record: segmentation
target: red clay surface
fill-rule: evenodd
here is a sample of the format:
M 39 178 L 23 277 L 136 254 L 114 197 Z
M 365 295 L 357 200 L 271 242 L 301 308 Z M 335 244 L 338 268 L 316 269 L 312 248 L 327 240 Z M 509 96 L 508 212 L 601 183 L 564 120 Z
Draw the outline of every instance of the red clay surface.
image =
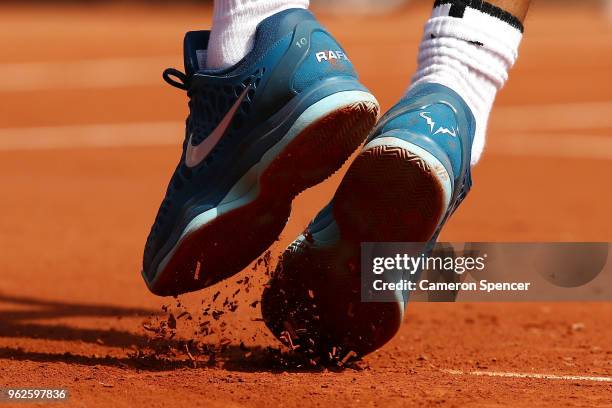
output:
M 174 300 L 156 298 L 147 291 L 139 273 L 143 243 L 179 153 L 182 134 L 177 131 L 175 144 L 92 148 L 35 149 L 7 148 L 0 138 L 0 266 L 0 387 L 66 387 L 71 391 L 69 406 L 326 406 L 330 405 L 415 406 L 612 406 L 612 383 L 584 379 L 516 378 L 472 375 L 468 372 L 534 373 L 563 376 L 612 377 L 612 304 L 410 304 L 403 330 L 392 342 L 354 368 L 338 372 L 307 369 L 272 358 L 265 348 L 278 345 L 259 320 L 258 298 L 266 272 L 264 263 L 214 288 Z M 443 239 L 458 241 L 612 241 L 612 193 L 608 187 L 612 166 L 610 151 L 612 104 L 612 26 L 596 9 L 542 5 L 533 8 L 519 62 L 492 115 L 488 152 L 475 171 L 475 189 L 443 233 Z M 0 134 L 5 135 L 28 128 L 184 120 L 186 96 L 162 83 L 160 73 L 167 63 L 180 67 L 183 31 L 209 26 L 209 10 L 179 6 L 150 8 L 116 5 L 79 8 L 1 6 L 0 11 Z M 322 15 L 322 19 L 341 40 L 361 74 L 386 109 L 400 96 L 415 66 L 415 51 L 429 7 L 417 6 L 380 18 Z M 337 187 L 342 172 L 323 185 L 300 195 L 281 241 L 272 248 L 275 255 L 296 236 Z M 85 59 L 95 67 L 82 74 L 35 76 L 40 63 L 82 63 Z M 117 138 L 147 137 L 126 132 L 111 135 Z

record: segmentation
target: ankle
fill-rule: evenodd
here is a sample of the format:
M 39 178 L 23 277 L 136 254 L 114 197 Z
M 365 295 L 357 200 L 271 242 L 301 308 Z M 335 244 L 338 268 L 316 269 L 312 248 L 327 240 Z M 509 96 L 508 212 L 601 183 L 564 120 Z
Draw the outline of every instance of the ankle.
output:
M 465 101 L 472 111 L 476 120 L 476 130 L 472 152 L 472 165 L 478 161 L 484 148 L 486 129 L 489 115 L 498 90 L 502 88 L 508 77 L 508 72 L 515 62 L 518 55 L 518 49 L 522 36 L 523 27 L 520 21 L 509 13 L 486 2 L 461 0 L 437 0 L 431 17 L 425 27 L 425 31 L 419 52 L 418 68 L 411 85 L 410 89 L 422 83 L 439 83 L 456 91 Z
M 207 69 L 223 69 L 234 65 L 247 55 L 253 45 L 257 25 L 266 18 L 290 8 L 308 8 L 310 0 L 267 0 L 263 1 L 251 0 L 214 0 L 213 22 L 207 55 Z

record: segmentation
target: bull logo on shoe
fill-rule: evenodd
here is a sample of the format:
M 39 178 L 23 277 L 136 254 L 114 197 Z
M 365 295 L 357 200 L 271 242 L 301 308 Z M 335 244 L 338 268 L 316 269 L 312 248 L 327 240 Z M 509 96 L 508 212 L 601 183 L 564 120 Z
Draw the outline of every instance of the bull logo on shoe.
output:
M 425 119 L 430 128 L 431 135 L 445 134 L 449 135 L 453 137 L 457 137 L 456 128 L 449 129 L 440 126 L 434 133 L 434 129 L 436 126 L 436 122 L 432 119 L 430 112 L 422 112 L 418 115 L 422 118 Z

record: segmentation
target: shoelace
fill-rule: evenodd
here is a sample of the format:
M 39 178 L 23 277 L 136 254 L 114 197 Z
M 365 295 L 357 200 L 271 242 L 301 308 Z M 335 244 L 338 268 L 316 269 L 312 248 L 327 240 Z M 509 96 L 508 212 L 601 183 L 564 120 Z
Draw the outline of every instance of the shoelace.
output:
M 163 78 L 166 82 L 172 86 L 182 90 L 188 90 L 189 86 L 189 80 L 186 74 L 174 68 L 169 68 L 163 71 Z M 177 80 L 173 79 L 176 78 Z

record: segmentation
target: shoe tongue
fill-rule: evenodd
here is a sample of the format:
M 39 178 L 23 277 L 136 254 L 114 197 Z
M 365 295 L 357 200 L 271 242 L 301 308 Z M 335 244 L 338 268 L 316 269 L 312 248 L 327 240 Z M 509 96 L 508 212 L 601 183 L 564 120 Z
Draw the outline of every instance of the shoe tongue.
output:
M 188 76 L 191 75 L 200 70 L 205 69 L 206 65 L 206 57 L 209 39 L 210 35 L 210 31 L 191 31 L 186 33 L 184 40 L 184 59 L 185 71 Z

